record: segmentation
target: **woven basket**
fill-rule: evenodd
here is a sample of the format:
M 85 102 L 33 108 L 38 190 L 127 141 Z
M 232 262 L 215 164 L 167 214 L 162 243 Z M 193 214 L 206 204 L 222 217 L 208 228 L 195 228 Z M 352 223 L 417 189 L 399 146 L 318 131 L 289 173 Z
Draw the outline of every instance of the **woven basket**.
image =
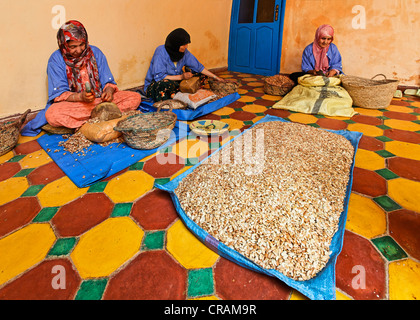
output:
M 25 121 L 27 116 L 31 110 L 29 108 L 20 118 L 14 121 L 5 122 L 0 124 L 0 156 L 4 155 L 13 149 L 16 145 L 18 141 L 20 129 L 22 125 Z
M 295 85 L 294 81 L 289 78 L 288 76 L 278 74 L 280 75 L 275 75 L 264 79 L 264 92 L 267 94 L 272 95 L 283 96 L 290 92 Z
M 227 80 L 224 82 L 218 81 L 212 80 L 214 79 L 209 79 L 208 81 L 211 91 L 212 91 L 219 96 L 223 97 L 232 94 L 236 92 L 240 84 L 239 84 L 237 80 Z
M 160 111 L 163 104 L 162 103 L 156 112 L 151 112 L 134 115 L 118 122 L 114 130 L 121 132 L 126 143 L 131 147 L 135 149 L 154 149 L 162 145 L 169 139 L 171 132 L 175 125 L 177 117 L 172 111 L 172 107 L 170 107 L 169 111 Z
M 353 100 L 353 105 L 364 108 L 373 109 L 383 109 L 389 106 L 398 86 L 399 82 L 398 80 L 387 79 L 385 75 L 379 74 L 369 79 L 353 76 L 342 76 L 342 84 Z M 378 76 L 383 76 L 385 80 L 373 80 Z

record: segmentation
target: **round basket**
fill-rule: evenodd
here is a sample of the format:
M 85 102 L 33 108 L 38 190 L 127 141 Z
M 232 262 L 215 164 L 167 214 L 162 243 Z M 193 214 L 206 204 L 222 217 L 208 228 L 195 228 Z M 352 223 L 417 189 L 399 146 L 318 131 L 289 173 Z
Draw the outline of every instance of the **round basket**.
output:
M 131 116 L 118 122 L 114 130 L 121 132 L 126 143 L 131 147 L 135 149 L 154 149 L 162 145 L 169 139 L 171 132 L 175 125 L 177 118 L 176 114 L 173 113 L 171 108 L 167 111 L 160 111 L 162 104 L 156 112 L 143 113 Z
M 14 121 L 5 122 L 0 124 L 0 156 L 4 155 L 13 149 L 16 145 L 18 141 L 20 129 L 22 125 L 25 121 L 28 114 L 31 110 L 29 108 L 20 118 Z
M 236 92 L 240 84 L 239 84 L 237 80 L 227 80 L 224 82 L 218 81 L 212 80 L 214 79 L 209 79 L 208 81 L 211 91 L 212 91 L 219 96 L 223 97 L 232 94 Z
M 282 75 L 278 74 L 280 75 L 275 75 L 264 79 L 264 92 L 267 94 L 272 95 L 283 96 L 290 92 L 295 85 L 294 81 L 290 79 L 291 78 L 286 75 Z
M 399 82 L 398 80 L 387 79 L 385 75 L 379 74 L 369 79 L 347 75 L 341 77 L 342 84 L 353 100 L 353 105 L 359 107 L 371 109 L 383 109 L 389 106 L 398 86 Z M 386 79 L 380 80 L 373 80 L 378 76 L 382 76 Z

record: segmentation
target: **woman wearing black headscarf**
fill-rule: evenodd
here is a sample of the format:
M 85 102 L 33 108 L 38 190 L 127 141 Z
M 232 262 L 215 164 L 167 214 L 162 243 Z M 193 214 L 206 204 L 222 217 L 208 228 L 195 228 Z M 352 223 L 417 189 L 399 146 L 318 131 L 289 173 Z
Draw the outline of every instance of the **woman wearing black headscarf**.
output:
M 199 73 L 212 78 L 218 81 L 225 81 L 208 70 L 188 51 L 188 44 L 191 43 L 190 36 L 184 29 L 179 28 L 172 31 L 167 37 L 164 45 L 160 46 L 156 49 L 146 76 L 144 88 L 147 96 L 152 98 L 155 102 L 163 100 L 171 99 L 175 93 L 179 91 L 179 84 L 182 80 L 191 78 L 193 73 Z M 184 71 L 183 67 L 187 67 L 190 71 Z

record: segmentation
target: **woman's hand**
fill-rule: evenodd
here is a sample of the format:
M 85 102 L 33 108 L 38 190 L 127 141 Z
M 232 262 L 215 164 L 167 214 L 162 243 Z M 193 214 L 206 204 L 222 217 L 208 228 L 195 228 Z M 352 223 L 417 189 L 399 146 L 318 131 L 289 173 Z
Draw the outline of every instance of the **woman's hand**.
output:
M 113 98 L 115 90 L 111 87 L 106 87 L 103 91 L 101 98 L 103 102 L 109 102 L 113 101 Z
M 331 69 L 333 70 L 328 71 L 326 75 L 328 77 L 332 77 L 337 75 L 338 73 L 335 69 Z
M 81 101 L 89 103 L 94 101 L 95 99 L 95 94 L 93 92 L 89 92 L 83 91 L 78 94 Z M 77 99 L 74 100 L 77 101 Z
M 190 72 L 185 72 L 182 74 L 182 78 L 183 80 L 187 80 L 191 78 L 192 78 L 193 74 Z

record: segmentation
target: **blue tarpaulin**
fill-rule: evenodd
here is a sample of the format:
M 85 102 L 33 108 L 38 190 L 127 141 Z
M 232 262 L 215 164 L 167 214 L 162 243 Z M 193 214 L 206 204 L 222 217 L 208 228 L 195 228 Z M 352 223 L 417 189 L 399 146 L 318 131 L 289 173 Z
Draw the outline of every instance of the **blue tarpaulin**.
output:
M 337 231 L 334 236 L 331 242 L 330 249 L 332 252 L 329 260 L 325 267 L 312 279 L 304 281 L 300 281 L 294 280 L 273 269 L 264 269 L 256 264 L 233 249 L 220 242 L 205 231 L 189 218 L 182 208 L 174 191 L 182 180 L 199 166 L 201 162 L 197 164 L 171 181 L 163 185 L 155 184 L 157 188 L 167 191 L 170 195 L 178 213 L 189 230 L 194 234 L 205 244 L 221 256 L 230 260 L 244 267 L 279 279 L 292 288 L 297 290 L 310 299 L 315 300 L 331 300 L 335 299 L 336 286 L 335 267 L 337 258 L 342 248 L 349 201 L 352 185 L 353 177 L 354 161 L 360 138 L 362 134 L 358 132 L 352 132 L 345 130 L 333 131 L 335 130 L 328 130 L 344 137 L 349 140 L 354 148 L 354 157 L 350 172 L 344 203 L 344 208 L 341 214 Z M 260 123 L 274 121 L 288 122 L 281 118 L 273 116 L 266 116 L 255 124 L 254 126 Z M 235 139 L 232 139 L 229 143 L 226 144 L 221 148 L 225 147 Z

